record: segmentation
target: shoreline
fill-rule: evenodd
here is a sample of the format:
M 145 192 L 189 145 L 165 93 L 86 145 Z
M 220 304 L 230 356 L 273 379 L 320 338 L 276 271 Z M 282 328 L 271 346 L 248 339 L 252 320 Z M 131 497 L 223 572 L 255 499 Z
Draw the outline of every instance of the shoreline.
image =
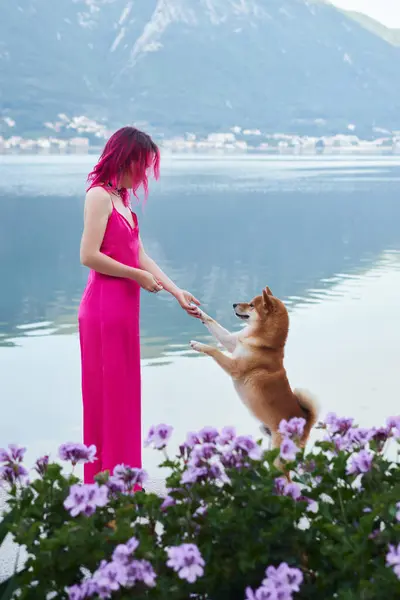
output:
M 375 146 L 367 147 L 327 147 L 323 149 L 300 148 L 242 149 L 220 149 L 216 148 L 208 149 L 203 148 L 195 149 L 189 149 L 179 148 L 172 150 L 170 148 L 166 149 L 161 146 L 161 153 L 164 157 L 193 158 L 216 157 L 239 158 L 292 157 L 296 158 L 307 157 L 324 157 L 359 156 L 363 157 L 384 156 L 400 157 L 400 147 L 392 148 L 387 147 L 383 148 Z M 102 146 L 92 146 L 87 149 L 72 149 L 64 150 L 50 149 L 34 149 L 26 150 L 14 148 L 12 149 L 0 149 L 0 157 L 17 156 L 27 157 L 30 156 L 58 156 L 62 157 L 73 156 L 87 156 L 96 155 L 102 150 Z

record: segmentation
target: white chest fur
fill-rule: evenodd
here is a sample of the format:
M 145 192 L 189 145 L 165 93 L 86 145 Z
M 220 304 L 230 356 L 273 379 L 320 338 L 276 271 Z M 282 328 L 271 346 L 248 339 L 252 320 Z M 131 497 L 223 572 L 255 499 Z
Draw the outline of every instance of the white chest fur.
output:
M 236 346 L 234 352 L 232 353 L 232 357 L 235 358 L 246 358 L 250 356 L 251 352 L 249 347 L 244 344 L 240 338 L 238 338 Z
M 234 387 L 241 401 L 247 406 L 249 406 L 249 401 L 248 394 L 246 394 L 246 386 L 241 382 L 233 380 Z

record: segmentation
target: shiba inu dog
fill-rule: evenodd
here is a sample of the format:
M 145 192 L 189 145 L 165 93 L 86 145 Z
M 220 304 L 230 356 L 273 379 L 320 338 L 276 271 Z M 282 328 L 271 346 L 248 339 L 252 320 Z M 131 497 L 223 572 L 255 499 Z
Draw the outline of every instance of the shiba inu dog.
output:
M 306 423 L 301 441 L 303 447 L 306 443 L 310 432 L 318 417 L 317 403 L 308 392 L 291 389 L 284 366 L 284 350 L 289 328 L 289 316 L 285 305 L 266 287 L 261 294 L 247 303 L 238 303 L 233 305 L 234 312 L 238 318 L 246 322 L 246 326 L 238 333 L 230 333 L 208 315 L 199 309 L 199 317 L 213 336 L 231 355 L 225 354 L 215 347 L 195 341 L 190 343 L 193 350 L 211 356 L 223 370 L 231 376 L 238 395 L 254 416 L 261 422 L 263 431 L 271 436 L 272 448 L 280 447 L 282 439 L 279 430 L 280 420 L 296 417 L 304 418 Z

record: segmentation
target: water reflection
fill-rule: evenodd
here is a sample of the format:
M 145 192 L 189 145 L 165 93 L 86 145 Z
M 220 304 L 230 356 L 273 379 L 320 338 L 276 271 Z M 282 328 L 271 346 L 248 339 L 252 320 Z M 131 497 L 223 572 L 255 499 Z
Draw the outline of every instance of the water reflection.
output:
M 294 302 L 291 311 L 291 324 L 286 355 L 286 366 L 291 384 L 311 390 L 319 400 L 323 415 L 330 411 L 353 417 L 364 426 L 379 425 L 391 414 L 398 414 L 397 386 L 399 329 L 397 316 L 400 287 L 400 257 L 398 251 L 382 254 L 377 264 L 360 276 L 337 278 L 322 302 Z M 58 445 L 64 441 L 81 439 L 81 407 L 79 364 L 79 345 L 77 335 L 21 336 L 15 349 L 0 348 L 0 374 L 3 417 L 0 421 L 0 446 L 14 441 L 29 447 L 28 464 L 41 454 L 49 452 L 56 457 Z M 258 424 L 238 398 L 229 378 L 208 356 L 192 360 L 192 354 L 184 355 L 176 345 L 168 350 L 163 347 L 164 354 L 143 361 L 143 433 L 155 422 L 167 422 L 174 426 L 172 450 L 185 438 L 186 432 L 210 425 L 221 427 L 228 424 L 236 426 L 239 433 L 259 435 Z M 144 449 L 144 463 L 153 478 L 161 477 L 157 467 L 160 457 L 153 451 Z M 203 326 L 196 324 L 196 336 Z
M 152 197 L 140 219 L 143 240 L 148 250 L 177 282 L 198 296 L 209 311 L 231 328 L 239 327 L 230 310 L 232 302 L 251 297 L 267 283 L 292 308 L 301 303 L 316 304 L 328 297 L 337 283 L 348 277 L 361 277 L 373 264 L 383 270 L 400 247 L 398 187 L 400 168 L 392 156 L 377 159 L 241 160 L 234 159 L 204 160 L 183 159 L 167 163 L 160 184 L 154 185 Z M 0 166 L 0 256 L 0 274 L 3 290 L 0 300 L 0 346 L 14 346 L 21 338 L 56 334 L 67 335 L 76 332 L 76 312 L 88 272 L 79 266 L 79 246 L 82 223 L 82 192 L 85 175 L 93 158 L 68 157 L 66 164 L 41 157 L 39 166 L 33 158 L 22 169 L 19 160 L 9 160 Z M 142 310 L 142 358 L 157 358 L 160 363 L 169 362 L 171 355 L 186 354 L 188 340 L 199 335 L 198 323 L 188 318 L 168 295 L 143 295 Z M 14 188 L 8 187 L 11 180 L 17 184 Z

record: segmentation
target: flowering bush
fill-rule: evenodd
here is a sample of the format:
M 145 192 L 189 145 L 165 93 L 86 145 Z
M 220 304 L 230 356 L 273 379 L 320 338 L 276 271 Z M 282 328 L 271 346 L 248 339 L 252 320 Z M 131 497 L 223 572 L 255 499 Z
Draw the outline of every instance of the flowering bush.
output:
M 300 418 L 279 424 L 283 440 L 280 450 L 268 451 L 250 437 L 238 436 L 233 428 L 208 428 L 189 434 L 175 457 L 168 457 L 167 447 L 172 428 L 163 424 L 150 430 L 147 443 L 163 453 L 162 466 L 170 469 L 164 497 L 133 489 L 146 483 L 146 472 L 119 464 L 112 473 L 101 473 L 93 484 L 83 485 L 73 473 L 64 474 L 61 466 L 44 457 L 37 461 L 33 478 L 23 464 L 25 449 L 14 446 L 0 452 L 0 477 L 9 494 L 7 511 L 0 525 L 0 544 L 9 532 L 18 544 L 25 546 L 28 555 L 25 567 L 0 586 L 0 600 L 16 597 L 28 600 L 54 598 L 78 600 L 89 598 L 146 598 L 180 600 L 191 598 L 218 600 L 318 600 L 336 598 L 340 600 L 366 600 L 400 598 L 400 475 L 399 464 L 400 418 L 389 418 L 385 427 L 367 430 L 356 426 L 351 419 L 342 419 L 331 414 L 319 427 L 324 434 L 307 455 L 298 445 L 305 422 Z M 63 444 L 58 457 L 74 465 L 95 459 L 96 449 L 78 444 Z M 276 464 L 284 465 L 284 472 L 276 469 Z

